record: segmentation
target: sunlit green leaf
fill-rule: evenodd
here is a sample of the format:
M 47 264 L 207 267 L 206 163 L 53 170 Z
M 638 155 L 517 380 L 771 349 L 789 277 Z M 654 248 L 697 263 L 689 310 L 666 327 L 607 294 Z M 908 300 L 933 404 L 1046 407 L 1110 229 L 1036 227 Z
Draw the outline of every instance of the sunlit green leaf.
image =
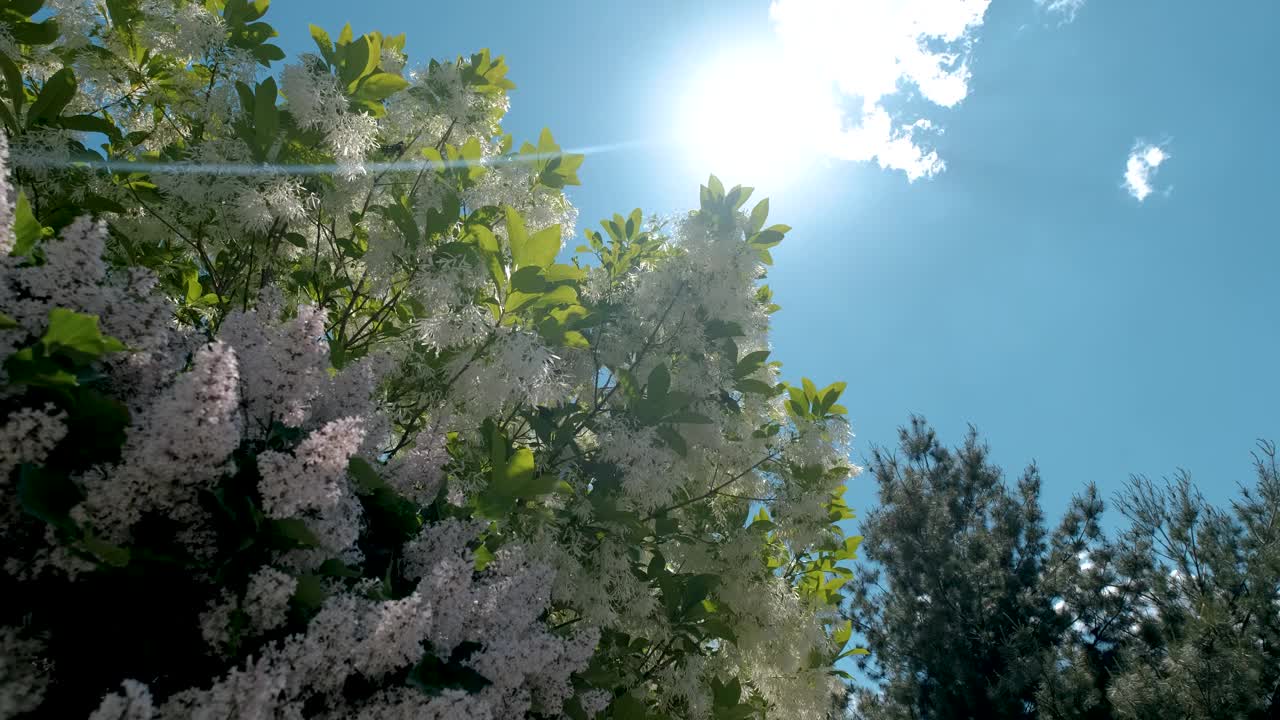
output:
M 49 312 L 49 321 L 46 331 L 40 341 L 48 354 L 65 354 L 79 361 L 85 361 L 95 359 L 107 353 L 124 350 L 125 346 L 118 339 L 102 335 L 98 327 L 98 316 L 78 313 L 65 308 L 55 308 Z
M 75 95 L 77 86 L 77 82 L 74 72 L 68 67 L 64 67 L 49 77 L 29 109 L 27 117 L 27 126 L 30 127 L 39 122 L 52 120 L 57 117 Z

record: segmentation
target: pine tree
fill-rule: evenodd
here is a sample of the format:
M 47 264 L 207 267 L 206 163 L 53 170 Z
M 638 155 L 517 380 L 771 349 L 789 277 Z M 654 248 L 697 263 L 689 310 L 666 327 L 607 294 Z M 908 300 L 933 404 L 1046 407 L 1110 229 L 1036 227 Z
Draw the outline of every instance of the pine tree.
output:
M 1040 477 L 1034 465 L 1028 467 L 1011 490 L 1003 481 L 1001 470 L 988 461 L 988 451 L 973 428 L 955 451 L 944 447 L 923 418 L 913 417 L 909 427 L 900 430 L 901 456 L 875 448 L 868 467 L 879 485 L 880 506 L 864 521 L 864 557 L 870 562 L 860 567 L 850 611 L 872 654 L 861 659 L 861 669 L 879 684 L 879 692 L 864 690 L 858 694 L 856 714 L 863 719 L 1036 718 L 1034 699 L 1045 651 L 1056 643 L 1065 622 L 1040 584 L 1049 550 L 1039 501 Z
M 1110 692 L 1118 717 L 1127 720 L 1165 720 L 1172 717 L 1200 720 L 1234 719 L 1273 720 L 1280 717 L 1280 479 L 1273 444 L 1264 442 L 1256 459 L 1257 479 L 1254 488 L 1242 488 L 1241 496 L 1228 511 L 1210 506 L 1183 472 L 1164 486 L 1136 477 L 1120 500 L 1120 508 L 1132 524 L 1124 537 L 1134 556 L 1132 580 L 1148 589 L 1152 619 L 1150 630 L 1141 634 L 1124 653 L 1121 671 Z
M 878 687 L 857 692 L 855 715 L 864 720 L 1035 718 L 1056 720 L 1280 720 L 1280 479 L 1273 444 L 1263 443 L 1256 458 L 1257 480 L 1226 510 L 1209 505 L 1184 472 L 1163 484 L 1135 476 L 1114 501 L 1127 523 L 1118 534 L 1108 535 L 1102 525 L 1106 504 L 1092 483 L 1071 503 L 1056 530 L 1047 538 L 1038 503 L 1039 478 L 1033 465 L 1011 490 L 972 430 L 960 448 L 948 451 L 921 418 L 901 431 L 901 455 L 875 450 L 869 467 L 879 486 L 881 504 L 864 523 L 864 558 L 849 611 L 872 653 L 860 665 Z

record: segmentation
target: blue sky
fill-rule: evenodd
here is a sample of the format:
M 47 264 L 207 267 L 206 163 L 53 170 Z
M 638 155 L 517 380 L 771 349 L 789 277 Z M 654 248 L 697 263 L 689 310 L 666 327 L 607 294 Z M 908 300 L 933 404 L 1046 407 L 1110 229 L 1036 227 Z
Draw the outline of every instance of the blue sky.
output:
M 277 0 L 269 14 L 289 55 L 311 50 L 308 21 L 335 31 L 349 20 L 356 32 L 407 33 L 411 63 L 488 48 L 507 57 L 516 89 L 506 127 L 518 140 L 531 139 L 546 125 L 566 148 L 634 142 L 625 149 L 589 156 L 571 196 L 581 210 L 580 227 L 634 207 L 667 214 L 696 205 L 698 183 L 714 170 L 727 182 L 767 188 L 774 220 L 794 226 L 768 279 L 783 310 L 775 316 L 773 343 L 787 379 L 845 380 L 859 459 L 871 444 L 891 444 L 910 413 L 923 413 L 950 444 L 973 422 L 1011 475 L 1034 458 L 1045 479 L 1044 504 L 1052 519 L 1088 480 L 1114 492 L 1132 472 L 1158 476 L 1186 467 L 1209 498 L 1223 503 L 1252 478 L 1249 453 L 1256 437 L 1280 438 L 1279 238 L 1273 216 L 1280 150 L 1264 130 L 1280 111 L 1270 47 L 1280 5 L 1269 0 L 1242 1 L 1215 16 L 1194 2 L 1083 2 L 1072 20 L 1033 0 L 994 0 L 954 45 L 970 72 L 962 101 L 938 103 L 907 81 L 880 102 L 891 115 L 927 119 L 942 133 L 917 133 L 918 148 L 937 153 L 946 170 L 908 183 L 906 171 L 827 156 L 803 137 L 808 104 L 764 86 L 755 107 L 723 67 L 726 58 L 745 58 L 745 73 L 768 72 L 780 41 L 768 2 L 525 3 L 304 2 Z M 731 84 L 726 116 L 773 118 L 735 159 L 761 154 L 761 163 L 732 163 L 746 178 L 705 166 L 713 159 L 670 139 L 712 110 L 684 100 L 719 78 Z M 1123 186 L 1127 160 L 1141 141 L 1159 146 L 1165 155 L 1142 202 Z M 886 5 L 927 20 L 986 0 L 903 0 Z M 849 500 L 860 509 L 874 503 L 873 481 L 855 479 Z M 855 44 L 862 61 L 877 63 L 877 45 Z M 826 63 L 830 73 L 857 73 L 861 63 Z M 844 96 L 840 108 L 856 119 L 858 99 Z M 779 172 L 774 157 L 800 158 Z M 845 52 L 829 41 L 816 52 Z

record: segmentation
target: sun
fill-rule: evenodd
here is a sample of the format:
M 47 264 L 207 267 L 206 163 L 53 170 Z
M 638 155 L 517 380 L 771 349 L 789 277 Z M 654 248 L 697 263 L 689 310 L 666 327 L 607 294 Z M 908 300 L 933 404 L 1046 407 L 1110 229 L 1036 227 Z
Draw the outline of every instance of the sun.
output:
M 726 185 L 741 184 L 764 188 L 779 188 L 799 180 L 819 162 L 821 138 L 828 133 L 833 118 L 827 100 L 830 96 L 784 59 L 773 46 L 763 44 L 754 48 L 741 48 L 719 52 L 690 73 L 674 113 L 672 132 L 688 172 L 704 180 L 708 174 L 716 174 Z

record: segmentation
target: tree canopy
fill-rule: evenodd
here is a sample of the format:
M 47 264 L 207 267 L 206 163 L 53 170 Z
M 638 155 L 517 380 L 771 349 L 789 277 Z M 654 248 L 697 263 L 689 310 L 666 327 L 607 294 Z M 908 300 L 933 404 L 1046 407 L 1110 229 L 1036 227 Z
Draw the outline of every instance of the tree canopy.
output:
M 0 116 L 7 159 L 0 205 L 0 482 L 4 482 L 0 630 L 0 716 L 124 718 L 815 718 L 827 715 L 844 694 L 837 660 L 856 651 L 838 611 L 858 541 L 842 532 L 850 434 L 840 384 L 783 383 L 767 342 L 773 295 L 761 280 L 789 226 L 768 223 L 768 203 L 710 177 L 693 212 L 655 219 L 635 210 L 606 219 L 569 258 L 561 244 L 576 235 L 576 212 L 563 190 L 577 183 L 582 156 L 564 151 L 549 130 L 520 145 L 500 127 L 512 85 L 504 59 L 489 52 L 410 66 L 401 36 L 310 28 L 317 50 L 283 66 L 264 0 L 54 2 L 0 1 Z

